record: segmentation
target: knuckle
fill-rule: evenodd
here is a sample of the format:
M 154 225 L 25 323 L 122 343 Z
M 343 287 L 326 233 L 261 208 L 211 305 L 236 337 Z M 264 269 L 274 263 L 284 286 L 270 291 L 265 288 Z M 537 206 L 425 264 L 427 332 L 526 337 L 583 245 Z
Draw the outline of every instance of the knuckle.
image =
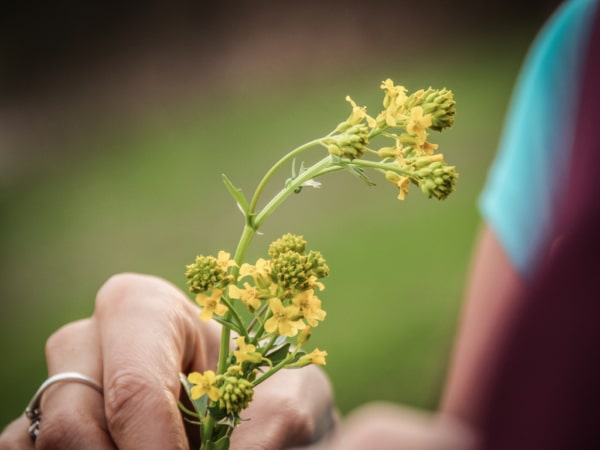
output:
M 126 296 L 128 292 L 130 292 L 142 283 L 145 277 L 139 274 L 131 273 L 120 273 L 111 276 L 100 288 L 96 296 L 96 310 L 101 312 L 111 308 L 115 301 Z
M 82 335 L 91 324 L 90 319 L 83 319 L 78 321 L 72 322 L 64 325 L 50 335 L 46 342 L 45 349 L 45 354 L 47 359 L 51 357 L 55 352 L 59 352 L 76 340 Z
M 163 407 L 165 403 L 174 401 L 173 394 L 157 380 L 150 379 L 147 373 L 142 374 L 130 369 L 123 369 L 115 374 L 105 387 L 105 408 L 107 423 L 111 432 L 127 432 L 128 427 L 135 427 L 133 421 L 140 417 L 139 412 L 149 409 L 156 411 Z
M 101 286 L 96 295 L 95 310 L 95 314 L 102 315 L 109 315 L 121 307 L 125 303 L 131 305 L 139 301 L 142 295 L 150 296 L 154 299 L 162 298 L 168 299 L 171 306 L 174 304 L 174 300 L 180 300 L 185 299 L 183 293 L 166 280 L 150 275 L 126 272 L 113 275 Z
M 92 420 L 87 420 L 82 411 L 71 410 L 62 412 L 55 412 L 51 414 L 45 414 L 41 422 L 39 435 L 36 441 L 36 448 L 44 449 L 71 448 L 85 448 L 85 442 L 92 442 L 98 439 L 103 432 L 100 426 Z

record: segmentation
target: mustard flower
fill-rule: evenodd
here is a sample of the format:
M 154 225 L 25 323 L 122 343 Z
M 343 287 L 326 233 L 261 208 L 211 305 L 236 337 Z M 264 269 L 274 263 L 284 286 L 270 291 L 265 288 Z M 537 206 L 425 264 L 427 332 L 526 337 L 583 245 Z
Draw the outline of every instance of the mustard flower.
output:
M 386 179 L 396 185 L 399 189 L 398 200 L 404 200 L 409 191 L 409 184 L 410 180 L 407 176 L 402 176 L 392 171 L 386 171 L 385 175 Z
M 326 365 L 326 357 L 328 353 L 326 351 L 322 351 L 317 348 L 310 353 L 302 356 L 298 359 L 297 366 L 299 367 L 303 367 L 307 365 L 313 364 L 318 365 Z
M 251 313 L 255 311 L 261 306 L 260 300 L 261 296 L 260 290 L 253 286 L 252 286 L 246 281 L 242 290 L 237 286 L 233 284 L 229 286 L 229 296 L 233 299 L 239 299 Z
M 350 96 L 346 96 L 345 100 L 351 104 L 352 108 L 352 112 L 350 116 L 347 120 L 348 125 L 355 125 L 361 122 L 367 116 L 366 111 L 366 107 L 360 107 L 354 102 Z
M 196 299 L 197 304 L 203 308 L 200 314 L 201 320 L 206 322 L 210 320 L 214 314 L 219 316 L 223 316 L 228 310 L 227 306 L 219 303 L 221 299 L 224 289 L 219 289 L 213 288 L 210 296 L 202 293 L 197 294 Z
M 300 316 L 298 307 L 294 305 L 284 306 L 279 298 L 273 298 L 269 300 L 269 306 L 273 315 L 265 322 L 265 330 L 269 333 L 278 334 L 282 336 L 287 336 L 291 337 L 296 335 L 300 329 L 302 329 L 306 326 L 303 321 L 299 319 Z
M 271 284 L 271 280 L 270 276 L 271 272 L 271 267 L 270 262 L 262 258 L 258 258 L 255 265 L 245 263 L 240 266 L 238 281 L 247 276 L 250 276 L 254 280 L 255 284 L 261 288 L 267 288 Z
M 292 303 L 298 307 L 299 312 L 309 325 L 313 327 L 317 326 L 319 321 L 325 320 L 326 312 L 321 309 L 321 300 L 315 295 L 313 289 L 309 289 L 299 293 L 292 298 Z
M 251 344 L 246 344 L 244 336 L 241 336 L 236 339 L 236 342 L 239 350 L 235 350 L 233 353 L 238 363 L 242 363 L 246 361 L 253 363 L 260 363 L 262 360 L 262 354 L 256 351 L 256 346 Z
M 427 136 L 426 129 L 431 125 L 432 121 L 431 114 L 427 114 L 423 115 L 423 108 L 419 106 L 416 106 L 411 109 L 410 113 L 410 117 L 406 127 L 407 132 L 417 136 L 417 143 L 421 146 L 425 143 Z
M 219 390 L 216 384 L 216 375 L 212 370 L 208 370 L 201 374 L 198 372 L 193 372 L 188 375 L 188 381 L 194 385 L 191 388 L 191 394 L 192 400 L 196 400 L 205 394 L 213 401 L 217 401 L 219 398 Z

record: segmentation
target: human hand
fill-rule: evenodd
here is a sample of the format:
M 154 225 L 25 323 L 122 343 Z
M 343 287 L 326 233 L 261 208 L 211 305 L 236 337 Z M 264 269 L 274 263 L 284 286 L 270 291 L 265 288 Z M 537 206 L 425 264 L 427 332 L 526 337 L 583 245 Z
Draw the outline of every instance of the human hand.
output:
M 8 426 L 0 437 L 0 449 L 99 449 L 185 449 L 199 446 L 196 428 L 188 436 L 178 405 L 181 389 L 178 373 L 215 368 L 219 346 L 219 325 L 200 322 L 197 309 L 182 292 L 167 282 L 154 277 L 123 273 L 112 278 L 99 290 L 93 317 L 63 326 L 47 340 L 46 355 L 49 376 L 64 372 L 79 372 L 99 381 L 103 387 L 104 396 L 80 383 L 64 382 L 49 387 L 42 399 L 41 408 L 43 412 L 39 435 L 34 444 L 28 434 L 29 421 L 24 415 Z M 306 368 L 301 371 L 282 371 L 257 387 L 254 400 L 244 416 L 251 418 L 234 433 L 231 449 L 279 449 L 294 445 L 304 445 L 321 438 L 333 424 L 332 394 L 327 379 L 318 368 Z

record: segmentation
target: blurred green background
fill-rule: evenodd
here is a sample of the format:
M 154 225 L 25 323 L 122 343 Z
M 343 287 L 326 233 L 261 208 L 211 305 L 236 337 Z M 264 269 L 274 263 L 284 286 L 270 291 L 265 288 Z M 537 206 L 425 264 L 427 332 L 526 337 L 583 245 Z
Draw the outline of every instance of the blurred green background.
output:
M 380 81 L 388 77 L 412 90 L 430 86 L 452 88 L 458 104 L 455 128 L 430 137 L 461 174 L 457 192 L 444 202 L 425 199 L 415 188 L 404 202 L 396 201 L 397 188 L 375 176 L 376 187 L 368 187 L 346 173 L 326 177 L 320 190 L 307 189 L 288 200 L 266 224 L 251 248 L 250 258 L 266 255 L 267 244 L 287 231 L 305 235 L 310 248 L 322 251 L 332 270 L 322 297 L 328 317 L 314 332 L 314 344 L 330 352 L 326 369 L 334 384 L 338 403 L 343 413 L 369 400 L 390 400 L 428 409 L 436 408 L 447 364 L 478 219 L 476 200 L 497 143 L 512 86 L 529 43 L 552 8 L 546 4 L 527 16 L 513 17 L 513 9 L 497 1 L 475 11 L 440 2 L 426 11 L 384 1 L 368 14 L 334 1 L 337 11 L 309 1 L 310 11 L 267 8 L 265 1 L 246 7 L 232 18 L 213 5 L 210 16 L 175 13 L 166 7 L 145 15 L 134 9 L 111 22 L 112 15 L 91 11 L 81 24 L 81 10 L 59 18 L 61 10 L 49 11 L 55 20 L 64 20 L 52 45 L 43 40 L 44 21 L 26 10 L 12 12 L 23 27 L 34 27 L 40 40 L 4 46 L 2 55 L 12 68 L 3 72 L 0 247 L 1 251 L 0 426 L 19 414 L 45 376 L 44 347 L 46 337 L 66 322 L 91 315 L 96 291 L 111 274 L 128 270 L 159 275 L 185 288 L 184 267 L 199 253 L 215 253 L 220 249 L 233 251 L 243 227 L 242 218 L 220 180 L 223 172 L 248 194 L 274 160 L 296 145 L 325 134 L 350 113 L 344 98 L 347 94 L 376 112 L 381 102 Z M 115 31 L 91 39 L 108 20 Z

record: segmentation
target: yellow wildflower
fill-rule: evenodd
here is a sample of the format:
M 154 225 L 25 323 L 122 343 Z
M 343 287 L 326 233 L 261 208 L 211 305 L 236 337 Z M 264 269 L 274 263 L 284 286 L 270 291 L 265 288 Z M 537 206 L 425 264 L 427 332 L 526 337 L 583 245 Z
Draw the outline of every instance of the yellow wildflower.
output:
M 321 300 L 315 295 L 313 289 L 309 289 L 299 293 L 292 298 L 292 303 L 298 306 L 299 312 L 309 325 L 313 327 L 317 326 L 319 321 L 323 321 L 327 313 L 321 309 Z
M 326 365 L 326 357 L 328 353 L 326 351 L 322 351 L 317 348 L 310 353 L 300 357 L 297 363 L 298 367 L 303 367 L 310 364 L 322 365 Z
M 366 111 L 366 107 L 360 107 L 354 102 L 350 96 L 346 96 L 345 100 L 351 104 L 352 108 L 352 112 L 350 116 L 347 120 L 348 124 L 355 125 L 359 123 L 367 116 Z
M 239 349 L 233 352 L 236 358 L 237 362 L 241 364 L 246 361 L 253 363 L 258 363 L 262 361 L 262 354 L 256 351 L 256 346 L 251 344 L 246 344 L 244 336 L 240 336 L 235 340 Z
M 228 310 L 228 306 L 220 304 L 220 302 L 224 289 L 219 289 L 213 288 L 210 296 L 202 293 L 197 294 L 196 299 L 196 303 L 203 308 L 200 315 L 201 320 L 206 322 L 210 320 L 214 314 L 222 317 Z
M 423 150 L 425 154 L 429 154 L 430 155 L 434 153 L 437 149 L 439 145 L 437 144 L 433 144 L 427 141 L 425 141 L 423 145 Z
M 246 281 L 244 284 L 244 289 L 241 289 L 237 286 L 233 284 L 229 286 L 229 296 L 233 299 L 237 299 L 241 300 L 244 305 L 252 312 L 256 311 L 260 307 L 261 303 L 260 304 L 261 293 L 256 287 L 252 286 Z
M 242 264 L 240 268 L 238 280 L 248 276 L 250 276 L 260 288 L 267 288 L 271 283 L 270 277 L 271 269 L 270 262 L 262 258 L 258 258 L 255 265 L 253 265 L 246 263 Z
M 408 177 L 402 176 L 392 171 L 387 171 L 385 174 L 386 179 L 396 185 L 399 189 L 398 200 L 404 200 L 409 191 L 409 184 L 410 180 Z
M 432 119 L 431 114 L 423 115 L 423 108 L 419 106 L 416 106 L 411 109 L 410 113 L 410 117 L 408 122 L 406 126 L 406 131 L 411 134 L 417 136 L 417 142 L 420 147 L 425 143 L 427 135 L 426 130 L 430 125 L 431 127 Z
M 188 375 L 188 381 L 194 385 L 191 388 L 191 396 L 192 400 L 196 400 L 205 394 L 213 401 L 217 401 L 219 398 L 219 390 L 216 384 L 216 375 L 212 370 L 208 370 L 201 374 L 198 372 L 193 372 Z
M 294 305 L 284 306 L 279 298 L 273 298 L 269 300 L 269 306 L 272 312 L 272 316 L 265 322 L 265 330 L 269 333 L 275 333 L 283 336 L 287 336 L 291 337 L 296 335 L 299 329 L 302 329 L 306 326 L 303 321 L 299 319 L 300 315 L 298 307 Z
M 230 257 L 230 253 L 228 252 L 223 251 L 219 251 L 217 257 L 217 262 L 219 266 L 220 267 L 225 271 L 230 267 L 235 266 L 237 265 L 234 260 L 233 261 Z
M 403 105 L 407 98 L 406 93 L 407 91 L 405 87 L 400 85 L 394 85 L 394 81 L 388 78 L 380 84 L 380 88 L 386 92 L 383 102 L 383 106 L 387 109 L 391 108 L 397 112 L 399 108 Z

